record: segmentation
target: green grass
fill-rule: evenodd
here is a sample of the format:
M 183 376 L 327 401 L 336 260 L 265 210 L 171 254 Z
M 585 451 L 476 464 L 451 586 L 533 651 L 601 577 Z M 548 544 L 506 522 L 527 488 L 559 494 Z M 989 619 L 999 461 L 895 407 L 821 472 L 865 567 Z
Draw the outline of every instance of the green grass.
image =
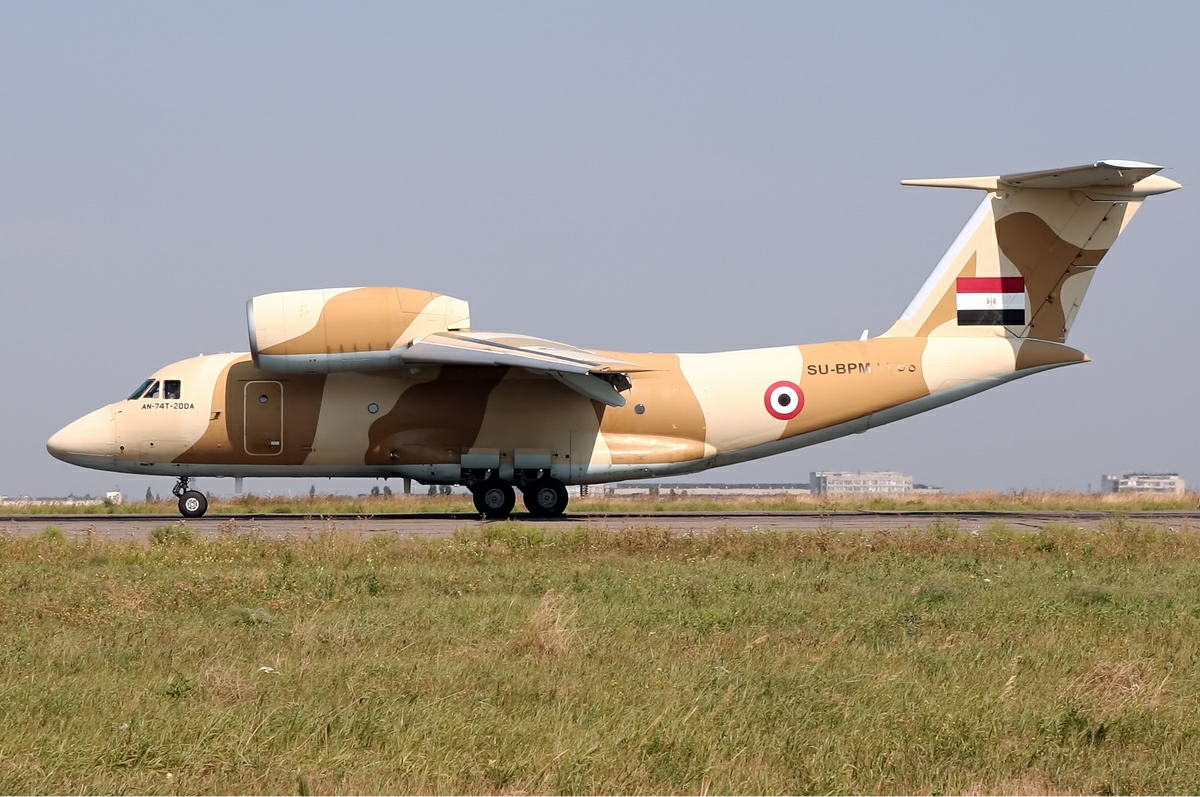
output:
M 656 512 L 909 510 L 942 511 L 996 510 L 1025 511 L 1093 510 L 1118 511 L 1188 510 L 1197 508 L 1198 495 L 1110 494 L 1020 491 L 924 494 L 876 498 L 833 497 L 787 494 L 755 496 L 708 496 L 662 490 L 659 495 L 605 496 L 602 486 L 593 488 L 591 496 L 572 498 L 569 512 L 651 513 Z M 441 496 L 415 495 L 347 496 L 327 495 L 276 497 L 247 494 L 230 497 L 209 496 L 211 514 L 354 514 L 475 512 L 469 494 Z M 179 514 L 176 501 L 170 498 L 151 502 L 65 506 L 4 506 L 4 514 Z M 519 499 L 517 511 L 524 511 Z
M 732 532 L 685 536 L 648 524 L 615 532 L 514 523 L 490 524 L 440 542 L 328 534 L 282 540 L 226 534 L 209 541 L 159 526 L 144 543 L 65 538 L 61 533 L 0 537 L 0 685 L 5 721 L 0 727 L 0 792 L 279 793 L 313 792 L 1002 793 L 1012 792 L 1191 793 L 1200 778 L 1200 536 L 1116 519 L 1090 530 L 1059 523 L 1034 534 L 999 524 L 973 535 L 948 522 L 901 532 Z

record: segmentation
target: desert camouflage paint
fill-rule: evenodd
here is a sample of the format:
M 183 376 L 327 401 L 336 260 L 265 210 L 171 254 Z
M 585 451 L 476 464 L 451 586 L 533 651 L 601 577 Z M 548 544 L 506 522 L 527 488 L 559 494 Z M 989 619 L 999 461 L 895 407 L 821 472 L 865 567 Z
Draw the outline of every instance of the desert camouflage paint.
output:
M 660 354 L 593 351 L 520 335 L 472 332 L 467 302 L 409 288 L 362 288 L 296 292 L 257 297 L 248 304 L 251 352 L 193 358 L 167 366 L 152 376 L 156 383 L 178 382 L 177 397 L 139 395 L 96 411 L 60 431 L 48 444 L 52 455 L 82 465 L 126 472 L 187 476 L 392 476 L 432 483 L 473 483 L 493 476 L 519 485 L 540 475 L 575 484 L 693 472 L 790 450 L 908 417 L 1026 375 L 1088 360 L 1065 343 L 1095 270 L 1145 197 L 1180 187 L 1147 164 L 1113 161 L 1088 166 L 999 177 L 909 181 L 914 184 L 985 190 L 982 204 L 898 321 L 875 339 L 703 354 Z

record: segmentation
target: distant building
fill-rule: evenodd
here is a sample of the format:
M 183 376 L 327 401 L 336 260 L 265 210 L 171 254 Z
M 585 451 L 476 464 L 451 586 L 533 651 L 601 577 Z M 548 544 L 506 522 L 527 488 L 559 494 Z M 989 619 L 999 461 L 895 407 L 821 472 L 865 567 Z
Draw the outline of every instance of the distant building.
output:
M 652 495 L 657 489 L 659 495 L 666 495 L 673 489 L 678 496 L 684 493 L 691 497 L 700 496 L 718 497 L 725 496 L 771 496 L 783 494 L 808 494 L 809 484 L 775 483 L 679 483 L 622 482 L 604 486 L 604 494 L 608 496 L 645 496 L 649 491 Z
M 813 495 L 885 495 L 906 494 L 914 492 L 913 477 L 897 472 L 888 472 L 812 472 L 810 476 L 810 490 Z
M 1177 473 L 1161 473 L 1157 474 L 1143 473 L 1129 473 L 1118 476 L 1114 475 L 1102 475 L 1101 488 L 1101 493 L 1157 493 L 1183 495 L 1186 491 L 1186 483 Z
M 124 495 L 118 491 L 108 491 L 104 498 L 96 498 L 89 495 L 78 497 L 74 496 L 49 498 L 37 498 L 26 496 L 15 498 L 0 495 L 0 506 L 24 507 L 33 506 L 95 506 L 108 504 L 115 505 L 120 505 L 124 503 Z

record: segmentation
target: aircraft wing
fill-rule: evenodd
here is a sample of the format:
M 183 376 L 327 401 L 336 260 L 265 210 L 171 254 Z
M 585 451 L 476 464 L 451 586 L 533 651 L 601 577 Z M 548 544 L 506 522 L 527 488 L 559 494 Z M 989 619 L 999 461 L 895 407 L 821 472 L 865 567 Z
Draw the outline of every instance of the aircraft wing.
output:
M 614 407 L 623 407 L 627 400 L 619 392 L 630 387 L 627 373 L 654 370 L 644 366 L 542 338 L 505 333 L 445 331 L 428 334 L 413 341 L 403 351 L 403 362 L 408 363 L 521 367 L 551 376 L 572 389 L 588 397 Z

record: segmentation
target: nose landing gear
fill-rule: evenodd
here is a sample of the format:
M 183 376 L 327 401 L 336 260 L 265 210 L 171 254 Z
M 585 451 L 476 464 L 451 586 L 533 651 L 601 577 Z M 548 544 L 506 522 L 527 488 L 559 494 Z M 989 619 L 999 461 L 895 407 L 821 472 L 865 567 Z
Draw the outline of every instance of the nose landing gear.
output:
M 198 491 L 188 489 L 189 477 L 180 477 L 172 490 L 172 494 L 177 497 L 179 511 L 185 518 L 201 518 L 206 512 L 209 505 L 204 494 Z

